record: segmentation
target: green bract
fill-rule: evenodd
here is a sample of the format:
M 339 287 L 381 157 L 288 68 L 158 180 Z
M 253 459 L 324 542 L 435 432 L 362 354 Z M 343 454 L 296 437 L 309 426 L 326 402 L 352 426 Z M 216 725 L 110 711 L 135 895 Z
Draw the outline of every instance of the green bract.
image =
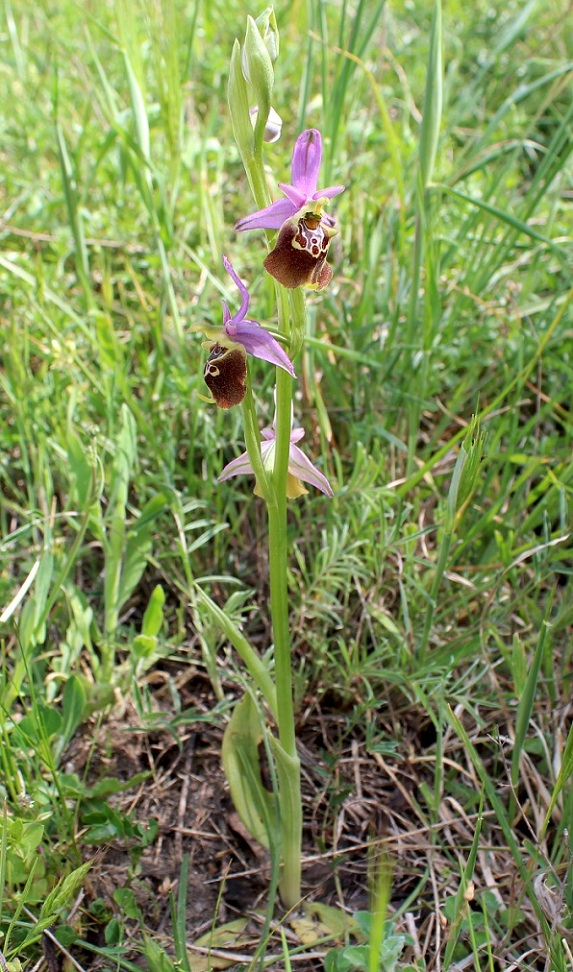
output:
M 243 72 L 241 47 L 239 41 L 235 40 L 230 63 L 228 90 L 228 100 L 234 135 L 242 160 L 246 167 L 254 155 L 254 135 L 249 110 L 249 104 L 247 84 Z
M 251 85 L 254 95 L 254 103 L 259 107 L 255 127 L 255 146 L 260 149 L 263 139 L 265 128 L 271 105 L 271 99 L 274 82 L 274 73 L 269 52 L 257 25 L 250 15 L 247 19 L 247 25 L 243 50 L 242 66 L 247 83 Z

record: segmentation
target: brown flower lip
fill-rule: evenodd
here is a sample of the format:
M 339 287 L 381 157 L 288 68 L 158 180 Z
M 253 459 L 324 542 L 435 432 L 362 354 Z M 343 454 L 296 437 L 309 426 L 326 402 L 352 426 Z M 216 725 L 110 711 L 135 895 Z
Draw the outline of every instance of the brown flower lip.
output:
M 286 220 L 281 227 L 274 249 L 270 252 L 263 263 L 267 271 L 285 287 L 291 289 L 301 286 L 317 290 L 323 290 L 332 278 L 332 271 L 326 259 L 332 237 L 337 231 L 323 222 L 322 204 L 327 200 L 317 200 L 311 207 L 304 207 L 294 216 Z
M 247 370 L 245 349 L 239 346 L 229 348 L 216 343 L 211 348 L 204 370 L 204 379 L 217 405 L 225 410 L 242 403 L 246 393 L 246 380 Z

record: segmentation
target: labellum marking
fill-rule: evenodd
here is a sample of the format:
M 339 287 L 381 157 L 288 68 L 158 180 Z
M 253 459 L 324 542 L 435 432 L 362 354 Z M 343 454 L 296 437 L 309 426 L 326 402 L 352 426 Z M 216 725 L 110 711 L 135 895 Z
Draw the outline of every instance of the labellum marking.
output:
M 297 249 L 306 251 L 316 259 L 322 255 L 326 255 L 330 244 L 330 239 L 321 224 L 321 218 L 313 213 L 309 212 L 298 220 L 298 231 L 292 241 L 292 246 Z

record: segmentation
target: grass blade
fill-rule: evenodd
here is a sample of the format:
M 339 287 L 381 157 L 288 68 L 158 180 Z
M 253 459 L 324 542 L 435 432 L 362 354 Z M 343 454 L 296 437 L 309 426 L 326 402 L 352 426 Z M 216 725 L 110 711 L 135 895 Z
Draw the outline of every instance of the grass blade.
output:
M 443 91 L 442 38 L 442 19 L 441 0 L 435 0 L 434 5 L 430 35 L 428 59 L 419 152 L 419 166 L 420 188 L 423 193 L 431 181 L 439 140 L 442 113 Z

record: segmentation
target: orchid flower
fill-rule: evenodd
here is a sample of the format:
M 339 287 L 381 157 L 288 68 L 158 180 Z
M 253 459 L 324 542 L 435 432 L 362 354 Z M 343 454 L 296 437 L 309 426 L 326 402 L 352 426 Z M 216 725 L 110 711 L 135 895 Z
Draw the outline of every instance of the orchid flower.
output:
M 223 327 L 217 328 L 202 325 L 195 328 L 204 331 L 208 339 L 206 343 L 210 353 L 204 369 L 204 379 L 218 405 L 224 408 L 229 408 L 241 402 L 246 394 L 246 354 L 265 360 L 287 371 L 292 377 L 296 377 L 291 360 L 275 338 L 257 322 L 246 318 L 250 300 L 249 293 L 227 258 L 223 257 L 224 266 L 241 293 L 241 304 L 239 310 L 232 316 L 225 300 L 222 300 L 223 310 Z
M 308 129 L 299 136 L 295 143 L 292 158 L 292 184 L 279 183 L 279 187 L 287 198 L 276 201 L 267 207 L 239 220 L 235 228 L 239 231 L 261 228 L 266 229 L 280 229 L 285 221 L 295 216 L 302 208 L 306 208 L 315 201 L 322 198 L 330 199 L 342 192 L 345 187 L 341 185 L 318 189 L 318 178 L 322 155 L 322 141 L 320 132 L 315 129 Z M 334 226 L 334 218 L 324 213 L 323 220 L 328 227 Z
M 333 497 L 334 493 L 327 479 L 313 464 L 296 444 L 304 435 L 304 430 L 300 428 L 291 428 L 287 482 L 287 498 L 295 498 L 308 492 L 303 486 L 303 482 L 310 483 L 329 497 Z M 276 431 L 274 421 L 273 426 L 262 429 L 261 455 L 265 469 L 269 474 L 273 471 L 276 445 Z M 218 478 L 219 483 L 240 474 L 255 474 L 246 451 L 227 465 L 223 470 Z M 256 495 L 262 495 L 257 484 L 254 491 Z

